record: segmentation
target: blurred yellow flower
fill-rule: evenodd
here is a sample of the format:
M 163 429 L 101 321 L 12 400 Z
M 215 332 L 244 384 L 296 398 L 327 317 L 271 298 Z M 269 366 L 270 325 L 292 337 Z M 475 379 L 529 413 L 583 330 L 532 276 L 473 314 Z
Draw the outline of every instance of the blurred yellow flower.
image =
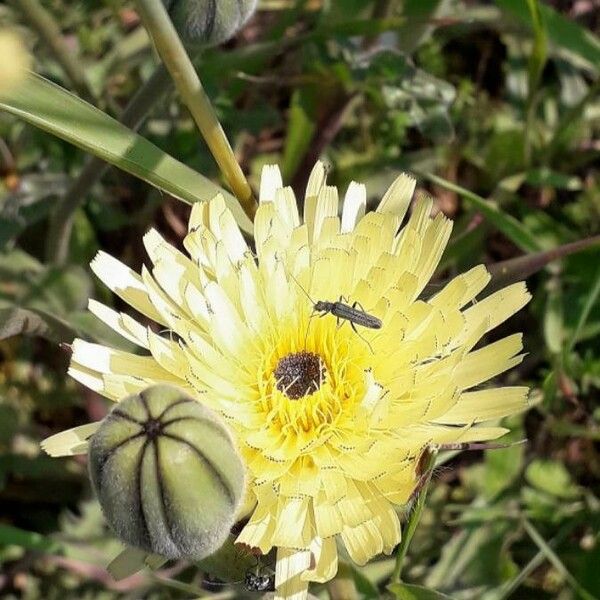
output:
M 31 56 L 25 46 L 20 36 L 14 31 L 10 29 L 0 29 L 0 72 L 0 97 L 9 93 L 18 86 L 25 77 L 27 72 L 31 67 Z
M 404 228 L 416 181 L 403 174 L 395 181 L 374 212 L 366 212 L 366 187 L 351 183 L 341 208 L 336 187 L 326 186 L 324 165 L 316 164 L 309 181 L 301 220 L 292 189 L 283 186 L 278 167 L 264 167 L 254 228 L 255 250 L 248 247 L 222 197 L 194 205 L 184 245 L 188 255 L 178 252 L 153 229 L 143 238 L 153 266 L 138 274 L 103 252 L 91 264 L 96 275 L 117 295 L 169 333 L 161 335 L 127 315 L 91 300 L 89 307 L 96 316 L 146 352 L 140 356 L 75 339 L 70 374 L 81 383 L 115 401 L 157 382 L 175 383 L 226 418 L 247 464 L 253 510 L 237 541 L 267 552 L 277 547 L 276 598 L 306 598 L 309 581 L 324 582 L 336 575 L 338 538 L 355 562 L 362 565 L 379 553 L 391 553 L 400 540 L 400 522 L 395 509 L 408 501 L 420 476 L 416 466 L 424 450 L 438 444 L 491 440 L 507 432 L 501 427 L 481 424 L 528 408 L 528 390 L 524 387 L 475 387 L 521 362 L 521 335 L 513 335 L 474 350 L 481 337 L 524 306 L 530 297 L 523 283 L 514 284 L 474 303 L 491 278 L 483 265 L 457 277 L 428 299 L 421 298 L 448 242 L 452 223 L 441 214 L 431 218 L 432 200 L 417 198 Z M 329 314 L 313 319 L 313 300 L 337 301 L 342 295 L 382 321 L 382 329 L 353 328 Z M 46 442 L 46 450 L 55 455 L 84 452 L 90 428 L 61 433 Z

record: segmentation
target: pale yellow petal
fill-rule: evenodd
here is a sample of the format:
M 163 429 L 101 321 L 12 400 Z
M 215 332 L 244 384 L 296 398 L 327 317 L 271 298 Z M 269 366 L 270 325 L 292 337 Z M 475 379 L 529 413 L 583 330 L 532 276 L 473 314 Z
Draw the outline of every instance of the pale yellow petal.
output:
M 90 299 L 88 303 L 88 310 L 121 336 L 135 344 L 144 348 L 148 348 L 147 333 L 147 329 L 125 313 L 118 312 L 95 300 Z
M 271 538 L 275 527 L 275 517 L 277 509 L 277 497 L 272 487 L 268 485 L 254 486 L 254 492 L 257 496 L 258 503 L 248 522 L 244 527 L 237 538 L 235 543 L 245 544 L 253 548 L 259 548 L 263 554 L 267 554 L 272 548 Z
M 334 537 L 329 537 L 324 539 L 320 537 L 317 537 L 312 540 L 309 548 L 312 555 L 311 564 L 314 562 L 314 566 L 306 570 L 302 575 L 302 580 L 324 583 L 332 579 L 336 575 L 338 567 L 338 558 L 337 549 Z
M 180 345 L 175 341 L 159 335 L 149 329 L 147 334 L 148 338 L 149 349 L 153 357 L 160 366 L 167 371 L 180 379 L 185 379 L 187 372 L 186 356 Z
M 297 203 L 292 187 L 282 187 L 276 190 L 274 201 L 276 209 L 281 218 L 282 222 L 286 224 L 291 229 L 300 226 L 300 220 Z
M 341 224 L 341 233 L 352 232 L 356 225 L 365 214 L 367 195 L 366 187 L 353 181 L 349 186 L 344 199 L 343 206 Z
M 382 536 L 374 520 L 369 520 L 355 527 L 347 527 L 342 531 L 341 536 L 348 553 L 353 561 L 360 566 L 364 565 L 372 558 L 383 551 L 383 541 Z
M 320 161 L 317 161 L 314 166 L 310 174 L 306 190 L 306 197 L 317 196 L 325 183 L 327 171 L 324 163 Z
M 66 430 L 47 438 L 41 442 L 42 449 L 49 455 L 53 457 L 68 456 L 87 453 L 89 437 L 99 428 L 101 422 L 94 422 Z
M 515 334 L 468 354 L 456 368 L 454 375 L 456 383 L 461 389 L 467 389 L 484 382 L 517 365 L 523 360 L 523 355 L 517 355 L 522 348 L 522 334 Z
M 491 276 L 484 265 L 478 265 L 467 272 L 454 278 L 439 292 L 432 297 L 429 301 L 432 305 L 439 306 L 454 306 L 457 308 L 461 308 L 467 303 L 474 299 L 485 287 L 489 283 Z
M 281 173 L 277 165 L 265 165 L 262 169 L 260 180 L 259 203 L 272 202 L 275 200 L 276 191 L 283 187 L 283 183 Z
M 138 548 L 128 547 L 114 558 L 107 567 L 107 570 L 116 582 L 135 574 L 146 566 L 146 560 L 148 556 L 147 552 Z
M 416 185 L 416 180 L 403 172 L 396 179 L 385 194 L 377 208 L 377 212 L 391 214 L 397 217 L 399 223 L 403 220 L 408 210 Z
M 72 345 L 72 361 L 77 364 L 102 373 L 124 374 L 166 382 L 172 381 L 176 383 L 179 379 L 161 367 L 153 357 L 147 356 L 141 356 L 113 349 L 97 344 L 93 344 L 80 339 L 75 339 Z
M 488 331 L 494 328 L 519 310 L 528 303 L 531 297 L 524 282 L 513 284 L 494 293 L 464 311 L 466 322 L 465 332 L 466 332 L 479 323 L 484 319 L 488 319 Z
M 446 413 L 437 418 L 436 422 L 447 424 L 462 424 L 472 422 L 476 423 L 496 419 L 528 409 L 530 405 L 528 399 L 529 390 L 525 387 L 504 387 L 487 389 L 473 392 L 463 392 L 455 406 Z
M 316 532 L 320 537 L 325 538 L 336 535 L 341 532 L 344 526 L 344 522 L 336 504 L 329 501 L 324 491 L 320 491 L 319 495 L 314 501 L 314 513 Z
M 280 547 L 307 548 L 313 534 L 312 519 L 309 515 L 310 500 L 308 497 L 298 498 L 290 498 L 279 495 L 275 529 L 272 536 L 272 545 Z
M 309 236 L 312 241 L 318 241 L 321 235 L 326 219 L 338 216 L 338 207 L 339 201 L 337 188 L 333 186 L 323 186 L 317 198 L 315 209 L 312 231 L 309 227 Z
M 274 600 L 306 600 L 308 593 L 308 583 L 303 579 L 303 575 L 310 566 L 311 554 L 309 550 L 299 550 L 279 547 L 277 550 L 275 583 L 276 589 Z
M 92 270 L 107 287 L 135 309 L 158 323 L 166 324 L 150 299 L 141 277 L 115 258 L 103 252 L 99 252 L 90 265 Z
M 68 370 L 68 375 L 86 387 L 113 400 L 119 399 L 106 392 L 102 373 L 79 364 L 76 361 L 72 360 Z
M 314 227 L 317 203 L 318 198 L 325 184 L 326 176 L 326 171 L 323 163 L 317 162 L 311 172 L 307 186 L 304 205 L 304 222 L 308 229 L 310 240 L 312 238 Z

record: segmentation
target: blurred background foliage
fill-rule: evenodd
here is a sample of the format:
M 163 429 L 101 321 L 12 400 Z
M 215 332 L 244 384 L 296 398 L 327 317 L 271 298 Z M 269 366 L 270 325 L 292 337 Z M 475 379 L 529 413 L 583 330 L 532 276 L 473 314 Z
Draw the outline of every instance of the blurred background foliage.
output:
M 257 14 L 233 42 L 197 54 L 195 63 L 243 168 L 255 187 L 262 164 L 277 162 L 297 193 L 302 191 L 314 161 L 321 155 L 331 166 L 330 182 L 344 188 L 354 179 L 365 183 L 374 202 L 401 169 L 418 175 L 420 188 L 435 195 L 437 208 L 455 220 L 454 232 L 439 272 L 439 282 L 480 262 L 492 264 L 578 242 L 600 233 L 599 129 L 600 12 L 595 0 L 403 0 L 261 0 Z M 87 481 L 85 462 L 79 458 L 55 460 L 40 453 L 39 441 L 52 433 L 103 417 L 107 403 L 65 376 L 73 335 L 123 345 L 85 310 L 89 296 L 120 306 L 92 276 L 87 264 L 100 248 L 138 269 L 144 260 L 141 236 L 153 224 L 174 244 L 182 244 L 189 207 L 131 174 L 91 163 L 83 151 L 6 113 L 0 114 L 0 597 L 36 599 L 191 598 L 216 593 L 220 599 L 250 595 L 242 587 L 205 582 L 242 580 L 249 557 L 235 557 L 224 574 L 217 559 L 203 565 L 176 564 L 115 583 L 103 568 L 121 547 L 108 532 Z M 526 415 L 510 419 L 511 439 L 529 442 L 506 449 L 443 455 L 403 570 L 403 581 L 440 590 L 439 597 L 416 588 L 396 590 L 397 598 L 505 599 L 600 598 L 600 250 L 588 241 L 575 254 L 547 264 L 547 254 L 532 263 L 507 263 L 528 278 L 534 301 L 493 336 L 523 330 L 527 359 L 504 380 L 529 384 L 537 404 Z M 156 72 L 156 58 L 131 2 L 112 0 L 45 0 L 41 3 L 58 26 L 61 44 L 70 59 L 51 49 L 52 41 L 31 15 L 31 1 L 0 3 L 0 25 L 17 25 L 35 56 L 35 71 L 118 118 L 133 95 L 154 76 L 148 117 L 141 125 L 141 134 L 161 149 L 215 182 L 220 180 L 216 166 L 164 73 Z M 393 559 L 383 558 L 359 569 L 343 563 L 336 582 L 313 591 L 324 598 L 380 598 L 393 568 Z M 75 137 L 82 126 L 75 111 L 69 127 Z M 189 200 L 196 189 L 193 177 L 187 181 Z

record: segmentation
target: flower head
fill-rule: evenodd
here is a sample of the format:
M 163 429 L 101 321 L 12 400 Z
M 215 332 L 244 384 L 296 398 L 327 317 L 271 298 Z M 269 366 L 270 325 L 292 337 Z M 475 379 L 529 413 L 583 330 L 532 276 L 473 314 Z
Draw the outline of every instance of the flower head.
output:
M 441 214 L 431 218 L 432 200 L 417 199 L 404 227 L 416 182 L 404 174 L 395 181 L 374 212 L 366 212 L 366 188 L 352 182 L 340 207 L 337 189 L 326 185 L 324 168 L 319 162 L 310 176 L 301 219 L 292 189 L 284 187 L 277 167 L 264 168 L 254 228 L 255 248 L 248 246 L 221 196 L 193 207 L 183 255 L 152 229 L 143 239 L 153 266 L 137 274 L 115 259 L 101 252 L 91 265 L 98 277 L 133 308 L 169 331 L 166 335 L 92 300 L 89 310 L 145 352 L 139 356 L 75 339 L 70 373 L 75 379 L 115 401 L 157 382 L 175 383 L 227 419 L 247 465 L 252 513 L 237 540 L 265 552 L 277 547 L 276 583 L 279 597 L 303 598 L 310 581 L 325 582 L 337 573 L 337 539 L 342 541 L 352 559 L 361 565 L 380 552 L 390 553 L 401 538 L 396 507 L 407 502 L 417 483 L 419 457 L 431 445 L 495 439 L 507 431 L 495 425 L 479 425 L 527 408 L 526 387 L 474 388 L 520 362 L 521 335 L 513 335 L 474 350 L 483 336 L 526 304 L 530 296 L 521 282 L 474 302 L 491 278 L 483 265 L 457 277 L 426 300 L 421 296 L 439 262 L 450 235 L 451 222 Z M 74 433 L 46 446 L 55 454 L 82 450 L 81 437 Z M 315 315 L 315 302 L 342 302 L 342 319 L 339 310 Z M 382 327 L 361 327 L 366 315 Z

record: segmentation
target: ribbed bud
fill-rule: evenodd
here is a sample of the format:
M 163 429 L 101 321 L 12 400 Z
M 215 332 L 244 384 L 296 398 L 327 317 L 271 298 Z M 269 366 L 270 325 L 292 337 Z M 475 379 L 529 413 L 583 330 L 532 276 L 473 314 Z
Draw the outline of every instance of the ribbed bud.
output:
M 170 558 L 201 559 L 215 552 L 227 539 L 244 492 L 244 467 L 227 430 L 217 415 L 175 387 L 164 385 L 157 385 L 122 400 L 109 413 L 91 439 L 89 454 L 89 466 L 92 483 L 107 521 L 118 536 L 130 545 Z
M 249 19 L 256 9 L 257 0 L 162 0 L 167 9 L 176 28 L 184 44 L 194 48 L 218 45 L 226 41 L 235 35 Z

